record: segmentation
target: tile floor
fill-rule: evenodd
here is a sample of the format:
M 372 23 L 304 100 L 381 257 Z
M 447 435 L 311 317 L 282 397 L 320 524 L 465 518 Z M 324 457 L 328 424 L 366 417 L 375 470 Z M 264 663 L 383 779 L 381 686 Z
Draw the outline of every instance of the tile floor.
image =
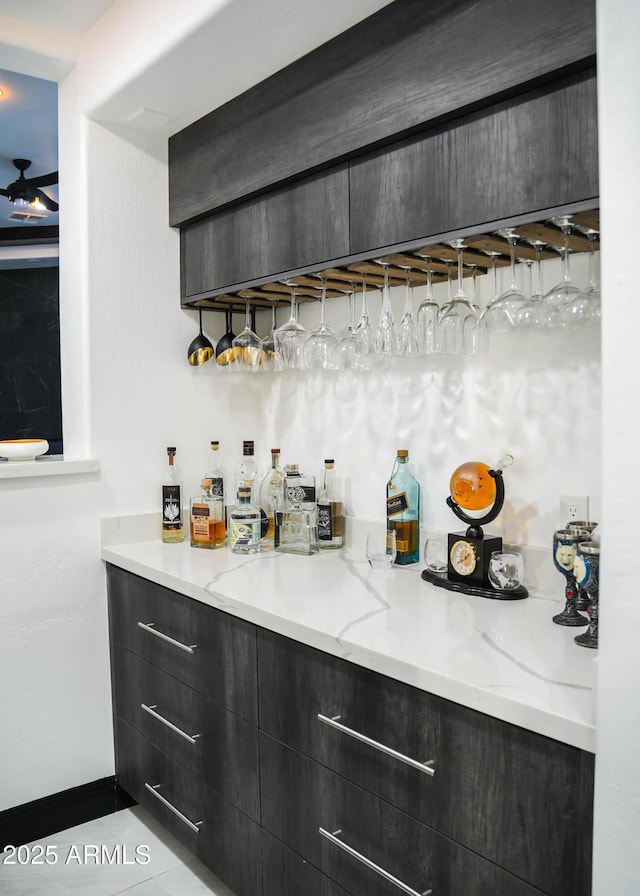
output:
M 5 896 L 114 896 L 121 894 L 132 896 L 234 896 L 233 892 L 191 854 L 139 805 L 35 841 L 43 850 L 22 847 L 20 855 L 0 855 L 0 895 Z M 103 855 L 120 859 L 116 864 L 108 864 L 97 861 L 90 847 L 97 846 L 99 858 L 101 844 L 106 847 Z M 147 863 L 136 862 L 136 847 L 147 846 L 147 851 L 138 850 L 138 858 L 150 857 Z M 50 847 L 48 857 L 50 864 L 46 864 L 46 847 Z M 12 857 L 16 864 L 7 864 Z M 37 857 L 43 864 L 35 863 Z

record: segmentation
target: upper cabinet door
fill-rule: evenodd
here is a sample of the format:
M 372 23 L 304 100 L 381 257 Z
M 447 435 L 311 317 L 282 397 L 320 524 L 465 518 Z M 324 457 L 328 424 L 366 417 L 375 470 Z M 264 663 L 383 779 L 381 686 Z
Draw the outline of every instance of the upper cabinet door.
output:
M 340 165 L 330 170 L 294 183 L 210 216 L 183 229 L 181 235 L 183 297 L 189 297 L 267 277 L 276 280 L 280 274 L 300 268 L 315 266 L 349 253 L 349 194 L 347 165 Z
M 356 253 L 420 239 L 582 201 L 595 199 L 598 195 L 596 71 L 587 71 L 496 104 L 352 161 L 350 169 L 350 252 Z

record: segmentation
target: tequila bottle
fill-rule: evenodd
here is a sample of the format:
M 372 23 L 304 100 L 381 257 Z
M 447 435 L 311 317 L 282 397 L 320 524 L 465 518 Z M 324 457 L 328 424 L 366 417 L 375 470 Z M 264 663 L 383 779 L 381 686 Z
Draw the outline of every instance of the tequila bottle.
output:
M 286 468 L 284 509 L 275 511 L 274 547 L 276 551 L 290 553 L 309 555 L 318 552 L 317 508 L 316 499 L 315 477 L 302 476 L 298 471 L 297 464 Z
M 260 509 L 255 505 L 251 503 L 251 486 L 243 485 L 238 488 L 236 506 L 231 510 L 230 519 L 229 542 L 232 552 L 237 553 L 255 553 L 260 551 L 261 525 Z
M 334 549 L 343 547 L 343 506 L 339 496 L 336 484 L 334 465 L 334 459 L 325 459 L 324 464 L 325 465 L 323 483 L 318 495 L 317 509 L 318 513 L 318 541 L 320 549 Z
M 275 511 L 284 508 L 284 492 L 285 474 L 280 465 L 280 448 L 271 449 L 271 467 L 263 479 L 260 490 L 260 506 L 266 513 L 268 521 L 268 528 L 265 539 L 270 542 L 274 540 Z
M 222 496 L 212 494 L 212 479 L 204 478 L 201 483 L 202 492 L 200 496 L 192 498 L 190 504 L 190 525 L 191 547 L 211 549 L 224 546 L 225 542 L 226 530 L 224 515 L 224 506 Z
M 409 470 L 407 450 L 398 450 L 393 472 L 386 489 L 387 501 L 387 528 L 396 530 L 396 544 L 397 548 L 396 563 L 402 565 L 419 562 L 420 486 Z
M 167 447 L 168 463 L 168 468 L 162 483 L 162 541 L 166 543 L 178 543 L 184 540 L 182 517 L 182 488 L 178 471 L 174 463 L 176 447 Z

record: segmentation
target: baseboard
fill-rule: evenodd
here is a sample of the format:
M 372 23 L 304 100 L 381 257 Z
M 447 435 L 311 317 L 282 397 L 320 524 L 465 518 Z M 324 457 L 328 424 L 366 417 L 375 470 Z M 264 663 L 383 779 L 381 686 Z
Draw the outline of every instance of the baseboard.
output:
M 0 812 L 0 852 L 8 844 L 16 846 L 49 836 L 75 826 L 112 813 L 136 804 L 134 800 L 119 787 L 114 775 L 100 780 L 92 782 Z

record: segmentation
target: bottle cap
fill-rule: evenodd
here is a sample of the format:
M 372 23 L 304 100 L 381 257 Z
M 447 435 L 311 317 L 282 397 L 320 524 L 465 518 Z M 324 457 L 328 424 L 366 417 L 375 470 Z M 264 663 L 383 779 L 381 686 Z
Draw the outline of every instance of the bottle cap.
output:
M 243 443 L 243 456 L 252 456 L 254 453 L 254 440 L 244 440 Z
M 285 472 L 287 476 L 295 476 L 299 475 L 298 464 L 289 464 L 285 466 Z
M 276 454 L 275 453 L 279 454 L 281 453 L 281 449 L 279 448 L 272 448 L 271 451 L 272 454 Z
M 219 441 L 211 441 L 211 443 L 210 444 L 212 449 L 216 449 L 217 450 L 219 446 Z
M 325 465 L 329 465 L 333 466 L 334 464 L 334 459 L 325 459 L 324 461 Z
M 174 447 L 167 447 L 167 453 L 174 452 L 172 453 L 176 453 L 176 448 Z
M 400 457 L 408 457 L 409 453 L 408 450 L 400 449 L 397 452 L 397 456 Z
M 250 497 L 251 493 L 251 486 L 238 486 L 238 499 Z

